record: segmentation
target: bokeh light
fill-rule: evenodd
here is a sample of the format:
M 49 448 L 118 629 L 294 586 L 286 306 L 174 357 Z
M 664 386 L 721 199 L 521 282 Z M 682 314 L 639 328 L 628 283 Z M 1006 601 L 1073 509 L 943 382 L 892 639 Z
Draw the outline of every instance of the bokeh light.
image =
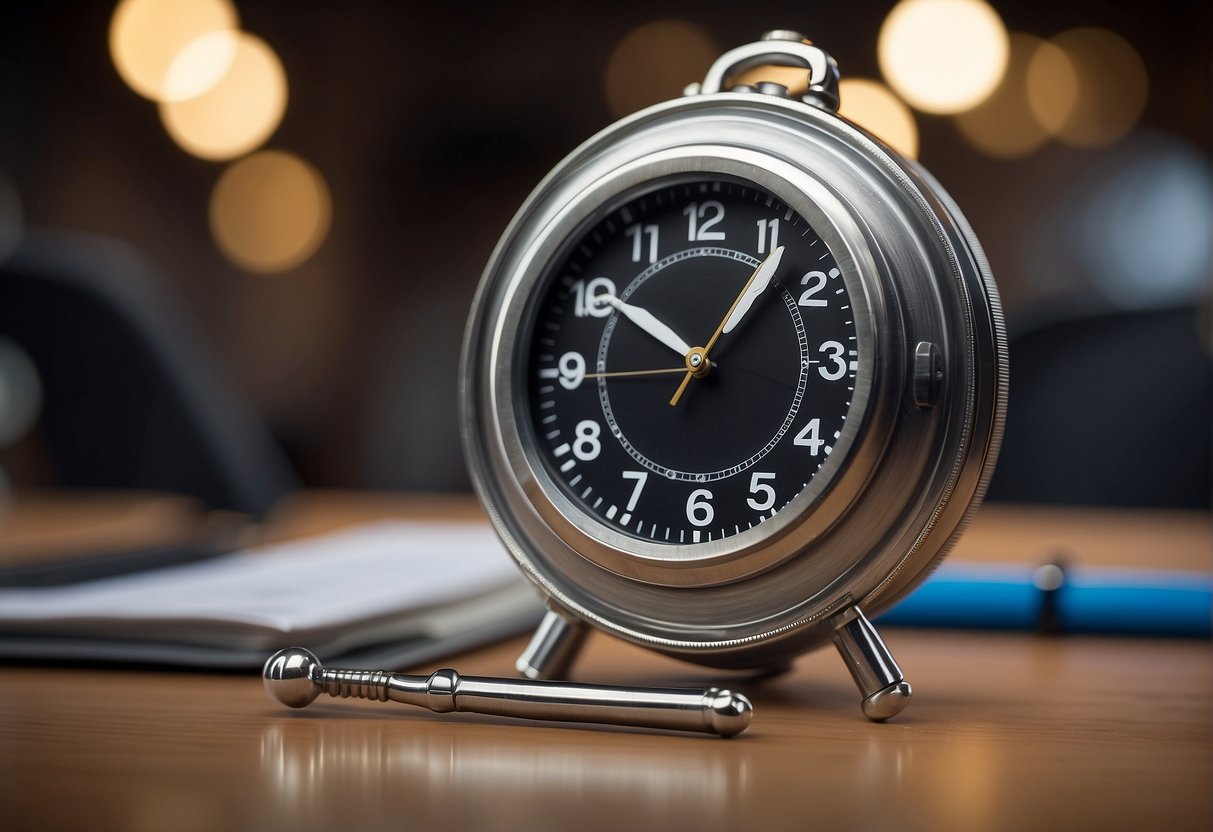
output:
M 165 100 L 179 101 L 197 97 L 212 89 L 230 70 L 236 55 L 240 39 L 237 30 L 225 29 L 201 35 L 185 46 L 172 61 L 166 77 L 164 87 L 166 94 Z
M 702 80 L 719 51 L 710 35 L 699 25 L 679 20 L 660 20 L 639 26 L 627 34 L 615 47 L 606 66 L 604 86 L 606 100 L 610 111 L 616 117 L 623 117 L 649 105 L 678 97 L 689 83 Z
M 23 207 L 18 193 L 11 181 L 0 171 L 0 263 L 7 259 L 19 245 L 23 234 Z
M 120 76 L 134 91 L 147 98 L 160 101 L 188 98 L 206 91 L 208 78 L 194 74 L 190 83 L 182 85 L 183 77 L 179 71 L 175 85 L 169 84 L 170 72 L 174 62 L 186 47 L 207 33 L 237 29 L 239 18 L 233 5 L 225 0 L 122 0 L 113 11 L 109 31 L 109 45 L 111 57 Z M 211 85 L 222 73 L 221 67 L 218 74 L 208 80 Z
M 1057 49 L 1034 36 L 1022 33 L 1012 33 L 1010 37 L 1010 51 L 1007 69 L 1000 84 L 989 97 L 974 108 L 955 115 L 955 121 L 962 135 L 974 146 L 988 155 L 1001 158 L 1009 158 L 1027 155 L 1048 141 L 1049 135 L 1034 116 L 1029 102 L 1027 78 L 1029 65 L 1042 49 L 1053 50 Z
M 1028 70 L 1028 93 L 1032 112 L 1043 127 L 1062 142 L 1079 147 L 1095 147 L 1108 144 L 1125 134 L 1135 125 L 1144 110 L 1148 93 L 1148 79 L 1145 65 L 1135 49 L 1123 37 L 1104 29 L 1085 27 L 1066 31 L 1055 37 L 1032 58 Z
M 879 138 L 903 156 L 916 159 L 919 146 L 919 134 L 913 114 L 887 87 L 877 81 L 860 78 L 844 78 L 840 83 L 840 114 Z
M 902 0 L 890 12 L 883 23 L 878 40 L 878 56 L 881 70 L 891 87 L 911 106 L 925 112 L 939 114 L 957 113 L 977 105 L 994 91 L 1005 72 L 1009 51 L 1007 31 L 997 12 L 982 0 Z
M 21 438 L 31 430 L 41 410 L 42 402 L 42 388 L 38 373 L 31 359 L 19 345 L 8 338 L 0 337 L 0 449 Z
M 212 234 L 219 248 L 235 265 L 252 272 L 279 272 L 291 269 L 308 259 L 326 238 L 331 223 L 331 200 L 328 186 L 320 172 L 307 162 L 292 154 L 277 150 L 260 152 L 234 163 L 222 175 L 212 191 L 209 213 Z
M 278 57 L 265 42 L 246 33 L 235 33 L 235 52 L 228 70 L 216 84 L 203 94 L 187 100 L 160 102 L 160 112 L 163 123 L 170 136 L 186 151 L 203 159 L 224 160 L 244 154 L 258 147 L 271 136 L 283 117 L 287 102 L 287 78 Z
M 1105 152 L 1096 175 L 1084 189 L 1078 213 L 1079 233 L 1069 236 L 1080 247 L 1077 253 L 1092 278 L 1110 300 L 1125 308 L 1158 307 L 1197 302 L 1209 292 L 1211 257 L 1209 240 L 1213 222 L 1213 186 L 1208 159 L 1195 147 L 1172 136 L 1141 131 Z

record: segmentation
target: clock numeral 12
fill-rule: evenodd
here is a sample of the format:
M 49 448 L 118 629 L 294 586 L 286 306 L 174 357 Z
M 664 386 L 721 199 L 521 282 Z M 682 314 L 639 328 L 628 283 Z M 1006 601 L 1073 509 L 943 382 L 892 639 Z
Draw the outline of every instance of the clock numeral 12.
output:
M 725 214 L 724 206 L 718 201 L 710 200 L 702 203 L 692 202 L 684 209 L 683 214 L 688 217 L 688 241 L 699 241 L 724 240 L 726 235 L 724 231 L 714 231 L 708 230 L 723 221 Z

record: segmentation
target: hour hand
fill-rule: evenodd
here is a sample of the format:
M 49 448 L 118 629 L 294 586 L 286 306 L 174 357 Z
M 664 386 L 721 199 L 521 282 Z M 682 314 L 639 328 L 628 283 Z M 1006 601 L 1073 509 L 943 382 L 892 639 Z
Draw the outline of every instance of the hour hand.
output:
M 683 357 L 691 351 L 691 346 L 668 326 L 646 309 L 625 302 L 611 294 L 599 294 L 596 300 L 609 304 L 641 329 Z

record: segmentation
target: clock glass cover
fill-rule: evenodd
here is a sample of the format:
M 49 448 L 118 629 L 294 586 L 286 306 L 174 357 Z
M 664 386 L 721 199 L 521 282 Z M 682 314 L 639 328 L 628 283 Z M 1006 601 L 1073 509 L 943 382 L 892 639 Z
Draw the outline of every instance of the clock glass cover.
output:
M 863 346 L 857 333 L 852 291 L 827 243 L 805 218 L 763 187 L 736 176 L 673 176 L 633 189 L 583 223 L 553 260 L 530 314 L 530 344 L 524 360 L 526 418 L 534 446 L 549 476 L 585 514 L 623 534 L 656 544 L 693 544 L 734 537 L 770 519 L 833 466 L 827 464 L 849 441 Z

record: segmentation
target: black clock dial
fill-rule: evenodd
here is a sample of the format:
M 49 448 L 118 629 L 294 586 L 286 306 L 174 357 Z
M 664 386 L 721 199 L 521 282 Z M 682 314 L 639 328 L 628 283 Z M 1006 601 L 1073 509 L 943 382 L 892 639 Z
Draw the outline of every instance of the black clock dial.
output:
M 557 258 L 529 315 L 525 402 L 535 445 L 552 478 L 589 514 L 637 538 L 667 544 L 696 543 L 730 537 L 771 518 L 807 486 L 833 451 L 850 409 L 859 359 L 852 303 L 831 251 L 804 218 L 754 183 L 728 178 L 662 181 L 626 196 L 618 206 L 583 228 Z

